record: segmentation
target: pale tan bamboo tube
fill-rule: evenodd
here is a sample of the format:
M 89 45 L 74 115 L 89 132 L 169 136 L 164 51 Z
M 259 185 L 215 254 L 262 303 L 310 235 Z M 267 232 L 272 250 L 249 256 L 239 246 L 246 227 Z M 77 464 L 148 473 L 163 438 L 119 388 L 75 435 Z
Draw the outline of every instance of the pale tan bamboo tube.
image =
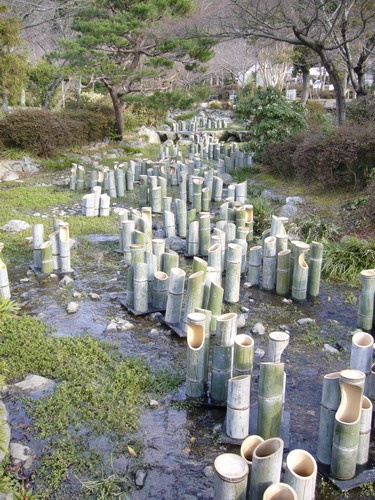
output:
M 203 396 L 204 392 L 205 376 L 205 351 L 204 347 L 205 337 L 205 330 L 206 316 L 201 313 L 194 312 L 189 314 L 187 318 L 188 323 L 187 328 L 187 361 L 186 384 L 186 396 L 195 398 Z
M 285 483 L 279 482 L 281 483 L 275 483 L 269 486 L 265 491 L 263 495 L 263 500 L 299 500 L 299 498 L 304 499 L 304 497 L 298 497 L 296 491 L 289 485 Z
M 350 368 L 355 370 L 359 370 L 364 373 L 365 373 L 366 377 L 364 389 L 364 394 L 367 396 L 369 393 L 369 387 L 371 370 L 372 364 L 374 341 L 373 337 L 369 333 L 363 332 L 358 332 L 353 335 L 351 347 Z
M 293 273 L 292 296 L 293 298 L 301 301 L 306 299 L 307 292 L 307 288 L 308 272 L 309 268 L 304 258 L 304 254 L 303 253 L 298 256 L 297 264 L 295 261 L 294 266 Z
M 247 462 L 249 469 L 248 479 L 247 486 L 247 493 L 246 498 L 250 498 L 250 487 L 251 479 L 252 463 L 253 453 L 255 449 L 258 445 L 264 441 L 263 437 L 256 435 L 250 435 L 244 439 L 241 445 L 240 452 L 241 457 Z
M 7 268 L 5 264 L 0 257 L 0 299 L 9 299 L 11 296 Z
M 367 397 L 363 395 L 362 404 L 360 422 L 358 451 L 356 464 L 360 465 L 364 465 L 368 462 L 369 458 L 369 453 L 371 433 L 372 423 L 372 414 L 373 406 L 371 400 Z
M 297 494 L 297 497 L 306 500 L 314 500 L 317 474 L 317 465 L 313 456 L 305 450 L 299 449 L 294 449 L 288 455 L 286 461 L 286 468 L 284 478 L 284 482 L 291 486 Z
M 184 270 L 177 268 L 172 268 L 170 274 L 168 291 L 166 307 L 165 317 L 165 321 L 172 324 L 178 324 L 181 319 L 181 315 L 184 291 L 185 278 L 186 274 Z
M 246 461 L 241 456 L 230 453 L 225 453 L 216 457 L 214 464 L 215 475 L 214 484 L 214 500 L 227 500 L 231 499 L 242 500 L 246 500 L 246 492 L 248 471 L 248 467 Z
M 252 469 L 250 487 L 250 498 L 253 500 L 262 500 L 264 492 L 271 484 L 280 482 L 284 442 L 281 438 L 272 438 L 264 441 L 257 446 L 253 452 Z

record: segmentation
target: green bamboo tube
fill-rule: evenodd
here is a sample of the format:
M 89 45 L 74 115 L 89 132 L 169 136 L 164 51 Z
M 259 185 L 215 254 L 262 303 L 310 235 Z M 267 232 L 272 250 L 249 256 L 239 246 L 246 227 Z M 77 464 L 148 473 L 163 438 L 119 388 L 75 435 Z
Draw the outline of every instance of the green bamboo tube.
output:
M 192 182 L 193 188 L 193 192 L 192 205 L 194 209 L 196 209 L 197 213 L 201 212 L 202 210 L 202 195 L 203 179 L 201 178 L 193 178 Z
M 336 413 L 333 434 L 333 440 L 330 472 L 336 478 L 342 480 L 348 480 L 354 478 L 356 471 L 356 462 L 358 451 L 360 428 L 360 421 L 362 405 L 365 376 L 363 372 L 356 370 L 344 370 L 340 372 L 339 384 L 340 382 L 341 401 Z
M 127 307 L 132 308 L 133 308 L 134 304 L 134 264 L 131 264 L 128 269 L 127 272 L 127 288 L 126 303 Z
M 318 242 L 312 241 L 310 245 L 309 271 L 307 292 L 309 296 L 315 297 L 319 295 L 320 281 L 322 264 L 323 248 L 323 244 Z
M 285 230 L 282 219 L 274 215 L 272 215 L 271 221 L 270 236 L 275 236 L 275 237 L 280 234 L 285 234 Z
M 158 177 L 158 184 L 161 189 L 162 199 L 166 198 L 167 196 L 167 182 L 166 178 L 160 175 Z
M 217 284 L 221 286 L 222 276 L 222 255 L 221 246 L 220 242 L 210 246 L 208 250 L 208 266 L 213 268 L 216 269 L 216 279 L 214 280 Z
M 189 231 L 189 227 L 192 222 L 197 221 L 197 213 L 196 209 L 192 209 L 187 212 L 187 233 L 186 238 L 188 241 Z
M 293 240 L 289 243 L 291 243 L 290 266 L 290 288 L 292 288 L 293 282 L 294 273 L 294 269 L 295 263 L 298 263 L 298 259 L 301 254 L 305 254 L 309 249 L 311 247 L 307 244 L 301 241 L 297 240 Z
M 214 180 L 212 197 L 213 201 L 218 202 L 220 202 L 222 198 L 223 186 L 223 179 L 217 176 L 214 176 Z
M 11 295 L 10 290 L 7 268 L 5 264 L 0 257 L 0 299 L 10 299 Z M 2 248 L 3 247 L 1 247 L 0 252 Z
M 276 283 L 276 294 L 284 296 L 289 293 L 290 269 L 290 255 L 291 251 L 288 249 L 286 250 L 280 251 L 277 255 Z
M 162 261 L 161 259 L 162 267 L 162 271 L 168 275 L 169 276 L 172 268 L 178 268 L 179 264 L 179 257 L 178 253 L 172 250 L 168 249 L 162 255 Z
M 232 371 L 232 364 L 233 346 L 222 346 L 214 345 L 212 348 L 212 359 L 211 382 L 211 399 L 214 404 L 223 404 L 227 402 L 228 388 L 228 382 L 231 377 Z
M 186 396 L 194 398 L 200 397 L 204 395 L 205 375 L 205 365 L 206 355 L 204 347 L 205 339 L 205 328 L 206 316 L 201 313 L 194 312 L 189 314 L 187 320 L 188 321 L 187 328 L 187 361 L 186 384 Z
M 208 256 L 208 252 L 210 245 L 211 222 L 211 215 L 200 215 L 199 218 L 199 254 L 203 256 Z
M 375 269 L 361 271 L 360 275 L 361 287 L 362 287 L 361 292 L 359 299 L 358 319 L 357 321 L 358 327 L 365 331 L 369 331 L 372 329 L 374 320 L 374 312 L 375 290 Z
M 126 190 L 129 191 L 133 191 L 134 189 L 134 173 L 129 169 L 125 171 L 126 186 Z
M 240 227 L 244 227 L 246 222 L 246 210 L 244 206 L 238 206 L 240 207 L 236 207 L 234 211 L 235 217 L 235 224 L 237 229 Z
M 155 186 L 151 191 L 151 204 L 152 212 L 155 213 L 161 213 L 162 211 L 162 194 L 161 187 L 159 186 Z
M 203 296 L 203 300 L 202 304 L 205 309 L 208 305 L 211 288 L 211 285 L 214 281 L 214 283 L 219 284 L 217 280 L 217 270 L 211 266 L 207 266 L 206 274 L 204 284 Z
M 294 263 L 293 277 L 292 292 L 292 297 L 297 300 L 305 300 L 307 293 L 307 284 L 309 267 L 304 259 L 304 255 L 303 253 L 299 255 L 297 262 Z
M 248 244 L 246 240 L 247 239 L 240 239 L 236 238 L 231 242 L 234 244 L 238 244 L 241 248 L 241 274 L 243 274 L 246 272 L 247 258 Z
M 210 310 L 201 308 L 196 308 L 194 312 L 200 313 L 205 315 L 205 339 L 204 343 L 205 359 L 204 373 L 204 377 L 205 387 L 208 382 L 209 374 L 209 360 L 210 338 L 210 332 L 212 316 L 212 312 Z
M 241 375 L 230 378 L 228 382 L 227 411 L 225 421 L 225 431 L 227 435 L 233 439 L 245 439 L 249 434 L 250 406 L 250 387 L 251 379 L 250 375 Z
M 41 252 L 40 248 L 44 241 L 44 228 L 43 224 L 37 224 L 33 226 L 32 235 L 33 233 L 33 258 L 34 266 L 36 270 L 40 270 L 41 268 Z
M 186 238 L 187 232 L 187 215 L 186 200 L 177 199 L 175 200 L 176 208 L 176 220 L 177 232 L 178 236 L 182 238 Z
M 213 230 L 213 234 L 211 236 L 211 246 L 216 244 L 216 243 L 220 244 L 221 248 L 221 262 L 220 269 L 224 271 L 225 263 L 226 245 L 226 241 L 225 232 L 219 228 L 215 227 Z
M 198 255 L 199 251 L 199 221 L 194 221 L 190 223 L 189 224 L 189 229 L 186 244 L 187 242 L 187 254 L 193 256 Z
M 296 491 L 289 485 L 280 481 L 279 483 L 275 483 L 268 486 L 263 495 L 263 500 L 298 500 L 299 496 L 298 498 Z
M 139 190 L 139 202 L 140 206 L 147 205 L 148 201 L 148 180 L 146 175 L 140 175 L 139 178 L 140 183 Z
M 131 256 L 130 245 L 133 244 L 133 234 L 135 230 L 135 222 L 132 220 L 124 220 L 122 223 L 122 243 L 124 263 L 130 265 L 131 261 Z
M 117 197 L 116 186 L 114 171 L 112 170 L 111 169 L 108 173 L 108 194 L 111 198 L 115 198 Z
M 187 287 L 185 307 L 183 317 L 183 328 L 186 333 L 187 325 L 187 319 L 189 314 L 195 311 L 196 308 L 202 308 L 203 292 L 203 279 L 204 275 L 203 271 L 199 271 L 190 275 L 187 281 Z
M 277 234 L 276 237 L 276 252 L 277 254 L 282 251 L 288 250 L 288 236 L 285 234 Z
M 350 363 L 350 369 L 358 370 L 364 373 L 366 377 L 364 388 L 364 394 L 367 396 L 369 392 L 369 387 L 370 377 L 372 366 L 373 350 L 374 344 L 374 340 L 371 334 L 361 331 L 356 333 L 352 337 Z
M 245 226 L 249 229 L 249 233 L 247 237 L 248 242 L 251 242 L 253 239 L 253 227 L 254 223 L 253 218 L 253 205 L 245 204 L 247 205 L 244 205 L 246 213 Z
M 114 171 L 116 188 L 117 197 L 124 197 L 125 193 L 125 174 L 123 168 L 119 166 L 117 166 Z
M 133 279 L 134 293 L 134 306 L 135 310 L 139 313 L 144 313 L 148 311 L 148 272 L 147 263 L 143 262 L 135 262 L 134 265 L 134 275 Z
M 227 346 L 233 346 L 234 342 L 234 339 L 237 334 L 237 313 L 227 313 L 217 317 L 216 334 L 216 345 Z
M 281 428 L 283 400 L 284 378 L 284 363 L 262 362 L 260 366 L 258 405 L 257 434 L 266 439 L 280 436 Z
M 156 271 L 154 274 L 154 278 L 152 284 L 152 307 L 156 309 L 160 309 L 165 310 L 166 306 L 168 290 L 168 281 L 169 279 L 167 274 L 161 271 Z
M 262 288 L 266 290 L 272 290 L 275 288 L 276 280 L 276 262 L 277 258 L 276 253 L 276 238 L 273 236 L 269 236 L 264 239 L 263 256 L 262 284 Z
M 137 244 L 130 244 L 129 247 L 131 255 L 131 264 L 134 264 L 140 262 L 145 262 L 146 260 L 145 250 L 143 245 Z
M 199 257 L 195 256 L 193 257 L 192 272 L 193 273 L 195 273 L 201 271 L 203 272 L 203 282 L 205 281 L 207 273 L 207 266 L 208 268 L 207 261 Z
M 264 493 L 270 485 L 281 482 L 280 481 L 284 442 L 280 437 L 267 439 L 258 445 L 253 452 L 252 463 L 252 469 L 250 487 L 251 500 L 263 500 Z
M 133 243 L 136 244 L 143 245 L 141 246 L 145 247 L 146 241 L 146 236 L 144 232 L 138 230 L 134 230 L 132 234 L 133 236 Z
M 284 482 L 293 488 L 297 497 L 306 500 L 314 500 L 315 496 L 316 480 L 318 471 L 316 462 L 313 456 L 305 450 L 301 449 L 295 449 L 288 453 L 286 460 L 286 466 L 284 478 Z
M 166 196 L 162 198 L 162 211 L 171 211 L 172 207 L 172 197 Z
M 260 281 L 261 272 L 262 252 L 262 246 L 258 245 L 250 248 L 249 253 L 248 260 L 247 281 L 252 285 L 259 285 Z
M 241 271 L 242 249 L 240 245 L 229 243 L 227 247 L 226 272 L 225 284 L 224 289 L 224 300 L 229 303 L 235 303 L 239 301 Z
M 59 233 L 58 231 L 54 231 L 54 232 L 50 234 L 48 238 L 51 242 L 52 248 L 52 253 L 53 269 L 57 271 L 58 270 L 59 270 L 60 265 L 59 256 L 60 258 L 59 241 Z
M 356 463 L 359 465 L 364 465 L 368 462 L 369 458 L 369 454 L 371 434 L 372 415 L 373 407 L 371 400 L 367 397 L 363 396 L 362 400 L 362 404 L 360 422 L 359 436 L 358 451 Z
M 239 334 L 234 337 L 233 367 L 233 377 L 244 375 L 251 375 L 253 370 L 254 348 L 254 342 L 253 338 L 248 335 L 244 334 Z
M 227 202 L 225 202 L 220 205 L 220 216 L 219 214 L 220 220 L 228 221 L 228 215 L 229 203 Z
M 246 498 L 250 498 L 250 486 L 251 480 L 252 464 L 253 454 L 256 447 L 264 441 L 264 439 L 257 435 L 250 435 L 245 438 L 242 442 L 240 450 L 240 454 L 243 459 L 247 462 L 249 470 L 247 486 L 247 491 Z
M 152 252 L 156 257 L 156 270 L 159 271 L 162 269 L 162 254 L 165 253 L 165 239 L 159 238 L 154 238 L 152 241 Z
M 245 204 L 247 200 L 247 181 L 243 181 L 242 183 L 237 183 L 235 187 L 235 197 L 236 201 L 238 201 L 243 204 Z
M 176 235 L 176 232 L 175 217 L 174 213 L 170 211 L 165 211 L 163 212 L 164 226 L 165 234 L 166 238 L 172 237 Z
M 328 465 L 331 463 L 332 448 L 334 421 L 335 423 L 335 415 L 340 403 L 340 399 L 339 372 L 334 372 L 324 376 L 322 394 L 320 408 L 320 415 L 318 437 L 317 451 L 316 455 L 317 459 L 320 463 Z
M 214 484 L 214 500 L 227 500 L 231 499 L 242 500 L 246 500 L 246 491 L 248 479 L 248 467 L 246 461 L 241 456 L 230 453 L 225 453 L 220 455 L 215 459 L 214 466 L 215 473 Z
M 166 306 L 165 316 L 165 320 L 167 323 L 176 324 L 180 323 L 181 317 L 182 306 L 184 294 L 184 287 L 186 274 L 184 270 L 177 268 L 172 268 L 170 273 Z
M 127 209 L 124 209 L 124 210 L 118 213 L 118 221 L 119 241 L 119 252 L 122 253 L 123 253 L 123 231 L 122 222 L 126 220 L 128 220 L 128 215 L 129 213 Z
M 213 185 L 214 171 L 213 169 L 209 169 L 204 172 L 204 187 L 208 189 L 209 199 L 210 200 L 212 199 Z
M 221 286 L 216 284 L 217 283 L 211 283 L 209 299 L 207 307 L 212 312 L 211 331 L 216 331 L 217 325 L 217 317 L 221 315 L 222 307 L 223 300 L 224 290 Z
M 210 193 L 209 188 L 205 187 L 203 187 L 202 190 L 202 196 L 201 201 L 202 211 L 207 212 L 209 211 L 210 207 Z
M 52 245 L 51 241 L 47 241 L 42 244 L 40 248 L 41 250 L 41 269 L 42 273 L 47 274 L 51 274 L 53 271 L 52 247 Z

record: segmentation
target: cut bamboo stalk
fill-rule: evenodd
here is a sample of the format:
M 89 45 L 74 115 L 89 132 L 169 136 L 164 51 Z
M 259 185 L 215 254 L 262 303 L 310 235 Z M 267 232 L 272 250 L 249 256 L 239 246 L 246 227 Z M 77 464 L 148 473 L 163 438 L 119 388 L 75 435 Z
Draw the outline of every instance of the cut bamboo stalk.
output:
M 126 186 L 126 190 L 129 191 L 133 191 L 134 189 L 134 183 L 135 177 L 134 179 L 134 174 L 130 168 L 125 172 Z
M 249 435 L 250 403 L 250 375 L 241 375 L 229 379 L 228 384 L 227 411 L 225 421 L 225 431 L 227 435 L 233 439 L 243 439 Z
M 169 276 L 172 268 L 178 268 L 179 264 L 179 257 L 178 253 L 170 249 L 167 249 L 162 255 L 161 264 L 162 262 L 162 268 L 161 270 Z
M 209 360 L 210 338 L 210 332 L 212 316 L 212 312 L 210 310 L 201 308 L 195 308 L 195 312 L 204 314 L 206 319 L 205 322 L 205 337 L 204 346 L 205 356 L 204 377 L 205 387 L 207 386 L 209 375 Z
M 189 229 L 187 239 L 187 254 L 193 256 L 198 255 L 199 251 L 199 221 L 194 221 L 189 224 Z
M 40 270 L 41 268 L 41 252 L 40 248 L 44 241 L 44 228 L 43 224 L 37 224 L 33 226 L 33 258 L 34 266 L 36 270 Z
M 294 267 L 297 262 L 298 264 L 298 259 L 301 254 L 305 254 L 309 249 L 311 247 L 307 244 L 301 241 L 297 240 L 293 240 L 289 243 L 291 243 L 290 266 L 290 288 L 292 288 L 293 283 L 294 271 Z
M 202 211 L 202 195 L 203 179 L 201 178 L 192 178 L 193 193 L 192 206 L 197 212 L 198 213 Z
M 229 203 L 227 202 L 225 202 L 220 205 L 220 209 L 219 216 L 221 221 L 228 221 L 228 215 Z
M 250 498 L 253 500 L 262 500 L 264 493 L 268 487 L 272 484 L 281 482 L 280 481 L 284 442 L 281 438 L 270 438 L 259 444 L 254 450 L 252 460 L 252 469 L 250 487 Z
M 309 271 L 307 292 L 309 296 L 315 297 L 319 295 L 320 281 L 322 264 L 323 250 L 323 244 L 318 242 L 313 241 L 310 245 Z
M 260 281 L 261 272 L 262 250 L 262 246 L 258 245 L 250 248 L 249 253 L 248 262 L 247 281 L 252 285 L 259 285 Z
M 187 214 L 186 201 L 181 199 L 177 199 L 175 200 L 176 208 L 176 220 L 177 232 L 178 236 L 182 238 L 186 238 L 187 232 Z
M 263 260 L 262 283 L 262 288 L 266 290 L 272 290 L 275 288 L 276 280 L 276 239 L 274 236 L 270 236 L 264 239 L 263 256 Z
M 202 196 L 201 200 L 202 210 L 204 212 L 208 212 L 210 209 L 210 193 L 209 188 L 205 187 L 203 187 L 202 190 Z
M 237 334 L 237 313 L 227 313 L 217 317 L 216 336 L 216 345 L 225 346 L 234 346 L 234 339 Z
M 119 252 L 123 254 L 123 231 L 122 222 L 126 220 L 128 220 L 128 215 L 129 213 L 127 209 L 125 209 L 118 213 L 118 221 L 119 241 Z
M 164 226 L 165 234 L 166 238 L 173 237 L 177 234 L 176 233 L 175 217 L 174 213 L 170 211 L 164 211 L 163 215 L 164 221 Z
M 228 392 L 228 382 L 232 375 L 232 364 L 233 346 L 222 346 L 214 345 L 212 348 L 212 359 L 211 382 L 211 399 L 214 404 L 226 404 Z
M 217 284 L 221 286 L 222 276 L 222 253 L 221 246 L 220 242 L 210 246 L 208 250 L 208 266 L 212 267 L 212 268 L 216 269 L 216 279 L 214 280 Z
M 286 459 L 286 466 L 284 478 L 284 482 L 289 485 L 295 490 L 297 497 L 306 500 L 314 500 L 317 474 L 317 465 L 313 455 L 302 449 L 296 449 L 289 452 L 289 453 Z
M 53 269 L 57 271 L 58 271 L 60 266 L 59 255 L 60 250 L 59 249 L 59 233 L 58 231 L 54 231 L 54 232 L 50 234 L 48 238 L 52 245 L 52 253 Z
M 160 271 L 162 267 L 162 254 L 165 253 L 165 239 L 161 238 L 154 238 L 152 241 L 152 251 L 153 253 L 156 257 L 156 267 L 157 271 Z
M 277 234 L 276 237 L 276 253 L 278 256 L 279 252 L 281 252 L 287 250 L 288 250 L 288 236 L 285 234 Z
M 204 347 L 205 337 L 205 330 L 206 316 L 201 313 L 194 312 L 189 314 L 187 318 L 187 362 L 186 385 L 186 396 L 194 398 L 200 397 L 204 395 L 205 376 L 206 356 Z
M 301 301 L 306 299 L 307 293 L 307 286 L 308 274 L 309 268 L 304 258 L 304 254 L 302 252 L 298 257 L 297 262 L 294 263 L 293 276 L 292 293 L 292 297 L 297 300 Z
M 257 434 L 266 439 L 280 436 L 282 415 L 284 380 L 284 363 L 262 362 L 260 368 L 258 402 Z
M 199 251 L 200 255 L 204 256 L 208 256 L 208 252 L 210 245 L 211 222 L 211 215 L 199 215 Z
M 135 222 L 132 220 L 124 220 L 122 223 L 122 243 L 124 263 L 130 265 L 131 261 L 130 245 L 133 244 L 133 234 L 135 230 Z
M 117 196 L 115 178 L 114 171 L 112 170 L 111 169 L 108 173 L 108 193 L 111 198 L 116 198 Z
M 165 317 L 165 321 L 172 324 L 176 324 L 180 323 L 184 291 L 185 278 L 186 274 L 184 270 L 177 268 L 172 268 L 170 273 L 166 306 Z
M 110 210 L 110 197 L 106 194 L 105 193 L 100 195 L 100 201 L 99 212 L 99 216 L 109 216 Z
M 280 331 L 274 331 L 269 334 L 268 357 L 270 362 L 279 363 L 281 359 L 282 354 L 288 345 L 290 337 L 286 332 Z
M 230 453 L 225 453 L 220 455 L 215 459 L 214 466 L 215 473 L 214 486 L 214 500 L 245 500 L 246 496 L 248 469 L 246 461 L 241 456 Z
M 250 485 L 251 481 L 252 465 L 253 453 L 255 449 L 258 445 L 264 441 L 264 439 L 257 435 L 250 435 L 244 439 L 241 445 L 240 452 L 241 457 L 247 462 L 249 470 L 247 486 L 247 491 L 246 498 L 250 498 Z
M 290 271 L 290 255 L 291 251 L 288 249 L 286 250 L 280 251 L 277 255 L 276 285 L 276 294 L 284 296 L 289 293 Z
M 115 175 L 116 193 L 118 198 L 119 197 L 124 197 L 125 193 L 125 174 L 123 168 L 119 166 L 117 166 L 114 171 Z
M 254 342 L 253 338 L 248 335 L 244 334 L 239 334 L 234 337 L 233 367 L 233 377 L 244 375 L 251 375 L 253 370 L 254 346 Z
M 347 480 L 351 479 L 355 476 L 356 470 L 356 461 L 358 453 L 361 411 L 362 407 L 363 391 L 365 379 L 365 374 L 357 370 L 344 370 L 340 372 L 340 380 L 341 401 L 335 416 L 335 422 L 334 426 L 331 465 L 330 472 L 336 479 Z
M 211 283 L 209 299 L 207 307 L 212 312 L 211 331 L 216 331 L 217 327 L 217 320 L 218 316 L 221 316 L 222 306 L 223 301 L 224 289 L 219 285 L 215 283 Z
M 212 282 L 218 284 L 217 281 L 217 270 L 211 266 L 207 266 L 206 276 L 205 279 L 204 284 L 203 299 L 202 304 L 204 308 L 207 308 L 209 300 Z
M 207 272 L 207 262 L 203 259 L 199 257 L 195 256 L 194 258 L 193 256 L 192 273 L 195 273 L 201 271 L 203 272 L 203 282 L 205 281 Z
M 92 191 L 93 198 L 94 202 L 94 211 L 93 215 L 95 216 L 99 216 L 100 202 L 100 197 L 102 193 L 102 189 L 101 186 L 95 186 Z
M 214 176 L 214 181 L 212 197 L 213 201 L 218 202 L 220 202 L 222 199 L 223 185 L 223 179 L 217 176 Z
M 47 241 L 42 244 L 40 248 L 41 250 L 41 269 L 42 273 L 47 274 L 51 274 L 53 271 L 52 247 L 52 245 L 51 241 Z
M 246 210 L 244 206 L 239 206 L 234 208 L 235 222 L 235 224 L 238 232 L 238 228 L 241 227 L 245 226 L 246 220 Z
M 224 300 L 229 303 L 235 303 L 239 301 L 240 287 L 241 271 L 242 249 L 240 245 L 229 243 L 227 247 L 226 269 L 226 273 L 224 291 Z
M 161 213 L 162 211 L 162 194 L 161 187 L 159 186 L 155 186 L 151 191 L 151 204 L 152 212 L 155 213 Z
M 367 397 L 369 394 L 369 387 L 371 370 L 372 366 L 372 362 L 374 347 L 374 341 L 373 337 L 369 333 L 361 332 L 356 332 L 352 337 L 351 349 L 350 366 L 351 369 L 358 370 L 365 373 L 366 378 L 364 388 L 364 393 Z
M 154 277 L 152 285 L 152 304 L 153 308 L 164 310 L 166 307 L 168 288 L 168 275 L 161 271 L 157 271 L 154 273 Z
M 139 313 L 144 313 L 148 311 L 148 268 L 147 263 L 143 262 L 136 262 L 134 265 L 134 276 L 133 280 L 134 284 L 134 306 L 135 310 Z
M 162 211 L 171 211 L 172 209 L 172 197 L 166 196 L 165 195 L 162 199 Z
M 138 230 L 134 230 L 132 235 L 133 237 L 133 243 L 136 244 L 142 245 L 144 248 L 146 244 L 146 236 L 144 232 Z
M 241 183 L 237 183 L 235 187 L 235 200 L 241 202 L 239 203 L 245 204 L 247 200 L 247 181 L 245 181 Z
M 10 291 L 9 280 L 7 269 L 7 267 L 0 257 L 0 299 L 10 299 L 11 295 Z M 1 253 L 2 248 L 1 246 L 0 251 Z
M 221 248 L 221 264 L 220 269 L 223 270 L 225 266 L 226 242 L 225 232 L 219 228 L 215 227 L 213 231 L 213 233 L 211 237 L 211 246 L 216 244 L 216 243 L 220 244 Z
M 183 317 L 183 329 L 186 333 L 187 323 L 187 319 L 189 314 L 194 312 L 196 308 L 202 308 L 203 292 L 203 278 L 204 274 L 203 271 L 199 271 L 190 275 L 187 281 L 187 287 L 185 307 Z
M 374 320 L 374 313 L 375 291 L 375 269 L 361 271 L 360 275 L 361 287 L 362 287 L 361 292 L 359 299 L 358 319 L 357 323 L 358 327 L 365 331 L 371 331 L 373 326 Z
M 63 273 L 67 273 L 72 271 L 71 264 L 70 242 L 69 227 L 68 223 L 61 222 L 59 225 L 59 270 Z
M 356 461 L 358 465 L 364 465 L 368 463 L 369 457 L 370 442 L 372 425 L 372 416 L 373 406 L 371 400 L 367 397 L 363 395 L 362 402 L 361 415 L 360 419 L 359 440 L 358 448 L 357 461 Z
M 295 490 L 289 485 L 280 481 L 279 483 L 275 483 L 269 486 L 265 491 L 263 495 L 263 500 L 298 500 L 299 498 Z M 305 497 L 300 497 L 303 498 Z

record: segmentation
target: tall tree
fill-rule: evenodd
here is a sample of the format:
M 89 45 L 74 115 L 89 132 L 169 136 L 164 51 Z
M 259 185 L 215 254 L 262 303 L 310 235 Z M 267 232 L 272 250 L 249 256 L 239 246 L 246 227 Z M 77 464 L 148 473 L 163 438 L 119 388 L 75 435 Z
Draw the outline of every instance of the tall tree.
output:
M 317 54 L 322 64 L 328 72 L 336 94 L 336 102 L 337 120 L 340 124 L 345 118 L 345 103 L 346 77 L 349 76 L 357 93 L 362 94 L 366 92 L 363 78 L 369 59 L 374 56 L 375 40 L 375 12 L 372 0 L 228 0 L 231 16 L 227 15 L 222 24 L 224 31 L 232 36 L 237 36 L 241 33 L 244 38 L 257 39 L 261 38 L 276 40 L 299 46 L 304 46 L 309 48 Z
M 309 48 L 305 46 L 295 46 L 293 51 L 292 58 L 294 69 L 293 71 L 295 75 L 301 73 L 302 75 L 302 84 L 301 103 L 306 104 L 309 95 L 310 79 L 310 69 L 320 61 L 316 53 Z
M 22 47 L 22 40 L 20 36 L 20 22 L 16 16 L 10 15 L 6 6 L 0 4 L 0 91 L 2 94 L 2 105 L 4 113 L 8 111 L 8 97 L 10 93 L 20 92 L 26 77 L 26 57 Z
M 68 60 L 72 68 L 79 71 L 82 76 L 93 81 L 101 81 L 108 91 L 112 101 L 119 138 L 124 134 L 124 106 L 123 97 L 127 94 L 146 91 L 154 86 L 153 78 L 158 77 L 158 86 L 162 86 L 160 78 L 166 69 L 171 69 L 176 61 L 183 62 L 186 68 L 193 70 L 197 68 L 199 62 L 206 62 L 211 56 L 211 40 L 197 37 L 182 37 L 174 22 L 177 17 L 189 15 L 193 7 L 193 0 L 92 0 L 89 6 L 85 7 L 76 15 L 72 28 L 77 34 L 75 38 L 62 41 L 59 56 Z

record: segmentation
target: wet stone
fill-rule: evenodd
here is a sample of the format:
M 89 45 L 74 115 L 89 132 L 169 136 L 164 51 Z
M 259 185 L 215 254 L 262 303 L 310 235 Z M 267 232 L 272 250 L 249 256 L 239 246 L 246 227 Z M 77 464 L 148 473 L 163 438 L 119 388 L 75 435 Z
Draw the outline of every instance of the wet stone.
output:
M 10 450 L 11 460 L 14 465 L 23 464 L 26 469 L 30 467 L 33 461 L 31 449 L 27 446 L 23 445 L 19 443 L 11 442 L 10 445 Z
M 47 389 L 52 387 L 56 384 L 52 380 L 38 375 L 27 375 L 25 379 L 15 384 L 13 386 L 24 391 L 39 391 L 43 389 Z
M 236 320 L 237 326 L 237 328 L 244 328 L 246 324 L 247 316 L 248 315 L 242 314 L 241 314 L 237 316 L 237 322 Z
M 265 333 L 265 328 L 263 324 L 258 322 L 252 328 L 252 333 L 258 334 L 260 335 L 264 335 Z
M 101 300 L 101 296 L 99 294 L 95 293 L 89 293 L 89 295 L 90 299 L 94 301 L 98 301 Z
M 302 318 L 296 321 L 297 323 L 298 324 L 302 326 L 303 325 L 305 325 L 312 322 L 315 322 L 315 320 L 307 317 L 308 318 Z
M 257 349 L 254 351 L 254 355 L 259 358 L 263 358 L 265 355 L 265 351 L 262 349 Z
M 67 286 L 73 283 L 75 281 L 72 278 L 66 275 L 60 280 L 59 285 L 60 286 Z
M 137 470 L 136 472 L 135 479 L 135 483 L 138 488 L 143 488 L 144 486 L 147 474 L 146 473 L 144 470 Z
M 213 467 L 209 465 L 204 468 L 202 472 L 205 477 L 213 477 L 214 475 L 214 469 Z
M 338 354 L 339 352 L 339 350 L 333 347 L 328 344 L 324 344 L 324 350 L 332 354 Z
M 79 303 L 73 301 L 69 303 L 66 308 L 67 313 L 72 314 L 76 313 L 79 309 L 80 307 Z

